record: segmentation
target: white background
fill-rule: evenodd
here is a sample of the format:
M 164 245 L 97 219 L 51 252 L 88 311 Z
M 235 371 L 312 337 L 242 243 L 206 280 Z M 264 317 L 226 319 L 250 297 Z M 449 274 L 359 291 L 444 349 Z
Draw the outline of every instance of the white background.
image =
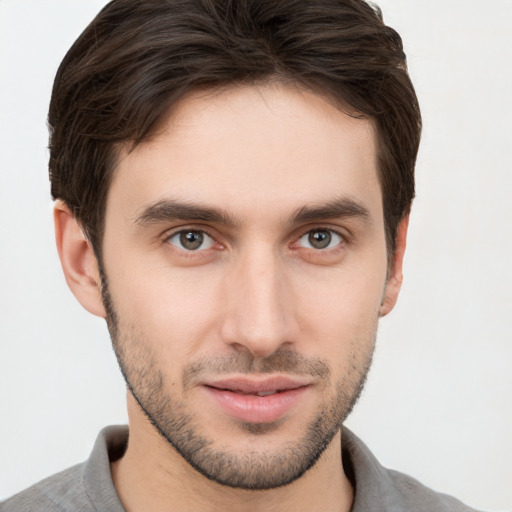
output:
M 512 510 L 512 228 L 512 0 L 380 0 L 386 22 L 401 32 L 424 115 L 425 130 L 417 168 L 417 197 L 412 215 L 403 292 L 396 310 L 381 323 L 377 353 L 368 386 L 348 425 L 364 440 L 385 465 L 411 474 L 431 487 L 455 495 L 474 507 L 492 511 Z M 54 248 L 47 169 L 47 135 L 45 121 L 53 76 L 66 50 L 105 2 L 97 0 L 0 0 L 0 114 L 0 497 L 4 498 L 41 478 L 86 458 L 99 429 L 107 424 L 125 422 L 124 389 L 103 323 L 83 311 L 66 287 Z

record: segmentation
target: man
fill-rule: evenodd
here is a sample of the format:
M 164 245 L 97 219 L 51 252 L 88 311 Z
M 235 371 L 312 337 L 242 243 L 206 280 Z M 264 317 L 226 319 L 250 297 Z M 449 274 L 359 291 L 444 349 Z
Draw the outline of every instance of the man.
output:
M 66 280 L 78 300 L 89 312 L 106 319 L 128 391 L 129 428 L 102 431 L 89 460 L 5 501 L 1 510 L 394 510 L 470 510 L 455 499 L 434 493 L 409 477 L 383 469 L 359 440 L 342 425 L 361 392 L 371 361 L 378 319 L 392 310 L 400 290 L 409 211 L 414 192 L 413 174 L 421 123 L 416 97 L 407 74 L 400 37 L 363 1 L 154 1 L 114 0 L 99 15 L 70 49 L 57 74 L 50 109 L 50 165 L 57 243 Z

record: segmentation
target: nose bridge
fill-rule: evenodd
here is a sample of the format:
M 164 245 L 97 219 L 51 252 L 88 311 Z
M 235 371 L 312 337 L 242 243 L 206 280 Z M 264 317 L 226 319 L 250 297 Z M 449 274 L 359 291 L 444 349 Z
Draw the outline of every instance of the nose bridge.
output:
M 265 357 L 276 351 L 281 345 L 293 342 L 291 308 L 289 299 L 283 263 L 276 252 L 266 244 L 254 244 L 242 253 L 227 280 L 229 299 L 225 313 L 223 328 L 223 339 L 240 350 L 248 350 L 257 358 Z

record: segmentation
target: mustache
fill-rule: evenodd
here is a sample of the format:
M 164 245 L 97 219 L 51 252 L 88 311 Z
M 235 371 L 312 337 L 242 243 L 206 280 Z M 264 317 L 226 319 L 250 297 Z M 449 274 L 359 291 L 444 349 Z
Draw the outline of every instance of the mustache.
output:
M 185 390 L 190 388 L 207 377 L 231 374 L 282 373 L 303 376 L 307 375 L 322 381 L 328 381 L 330 376 L 330 367 L 321 359 L 307 357 L 293 350 L 287 349 L 282 349 L 264 358 L 256 358 L 248 352 L 238 352 L 227 355 L 213 355 L 204 357 L 191 363 L 184 368 L 182 376 L 183 386 Z

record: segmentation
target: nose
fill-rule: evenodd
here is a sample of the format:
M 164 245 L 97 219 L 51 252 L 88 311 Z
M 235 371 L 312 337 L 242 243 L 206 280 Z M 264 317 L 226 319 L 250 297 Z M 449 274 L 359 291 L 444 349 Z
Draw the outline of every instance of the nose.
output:
M 294 305 L 293 294 L 281 261 L 278 255 L 260 250 L 239 258 L 224 282 L 224 302 L 221 334 L 223 341 L 239 351 L 248 351 L 256 359 L 267 357 L 281 348 L 289 348 L 295 341 L 297 330 L 294 315 Z

